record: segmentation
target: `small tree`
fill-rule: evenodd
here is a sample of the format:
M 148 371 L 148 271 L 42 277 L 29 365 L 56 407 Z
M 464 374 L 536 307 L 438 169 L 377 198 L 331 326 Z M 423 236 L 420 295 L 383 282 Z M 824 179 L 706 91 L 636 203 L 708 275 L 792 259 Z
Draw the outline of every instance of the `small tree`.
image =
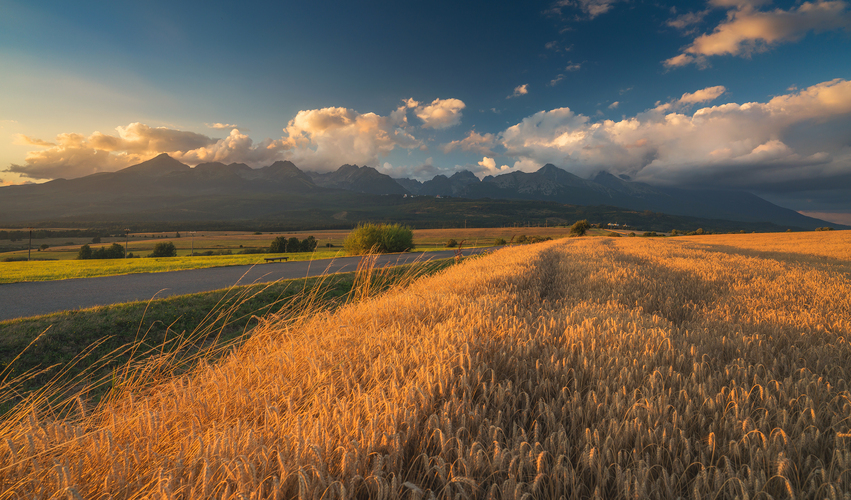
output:
M 283 236 L 279 236 L 273 240 L 270 246 L 270 253 L 285 253 L 287 244 L 287 239 Z
M 413 233 L 408 227 L 397 224 L 369 224 L 361 225 L 350 233 L 342 243 L 348 254 L 354 255 L 366 253 L 371 251 L 380 253 L 405 251 L 413 248 Z
M 587 220 L 576 221 L 571 227 L 570 232 L 570 236 L 584 236 L 587 232 L 587 230 L 591 227 Z
M 162 242 L 156 244 L 153 251 L 148 257 L 173 257 L 177 255 L 176 248 L 172 242 Z
M 457 246 L 458 244 L 458 242 L 454 239 L 449 239 L 446 244 L 445 246 L 448 248 L 453 248 Z
M 94 236 L 96 237 L 92 238 L 92 243 L 96 244 L 101 243 L 101 237 L 99 236 Z
M 504 245 L 506 244 L 506 240 L 503 238 L 496 238 L 494 241 L 494 245 Z
M 106 250 L 107 256 L 106 258 L 113 259 L 119 259 L 124 258 L 125 250 L 121 244 L 117 243 L 114 243 Z
M 91 248 L 87 243 L 80 248 L 78 252 L 77 259 L 83 260 L 92 258 L 92 253 L 93 253 Z
M 47 244 L 43 244 L 38 248 L 42 251 L 43 251 L 49 248 L 49 245 Z
M 317 246 L 318 242 L 315 237 L 311 235 L 304 239 L 301 243 L 301 250 L 304 252 L 313 252 Z

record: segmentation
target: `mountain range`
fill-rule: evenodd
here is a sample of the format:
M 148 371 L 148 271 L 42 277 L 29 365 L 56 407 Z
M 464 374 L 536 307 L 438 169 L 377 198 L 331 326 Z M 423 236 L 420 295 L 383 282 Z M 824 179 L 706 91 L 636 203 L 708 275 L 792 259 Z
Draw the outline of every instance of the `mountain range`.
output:
M 70 180 L 58 179 L 41 184 L 0 187 L 0 223 L 17 224 L 39 221 L 157 220 L 231 220 L 264 217 L 285 217 L 293 211 L 323 209 L 335 220 L 350 220 L 363 207 L 393 204 L 403 197 L 437 196 L 476 200 L 521 200 L 585 206 L 606 206 L 683 216 L 753 223 L 757 222 L 801 229 L 812 229 L 833 224 L 805 216 L 743 191 L 692 189 L 661 187 L 629 181 L 602 171 L 592 179 L 583 179 L 549 163 L 535 172 L 513 172 L 479 179 L 469 171 L 458 172 L 451 176 L 438 175 L 425 182 L 409 179 L 395 179 L 368 166 L 344 165 L 332 172 L 304 172 L 290 161 L 278 161 L 266 167 L 256 169 L 240 163 L 202 163 L 193 168 L 162 153 L 151 160 L 114 172 L 104 172 Z

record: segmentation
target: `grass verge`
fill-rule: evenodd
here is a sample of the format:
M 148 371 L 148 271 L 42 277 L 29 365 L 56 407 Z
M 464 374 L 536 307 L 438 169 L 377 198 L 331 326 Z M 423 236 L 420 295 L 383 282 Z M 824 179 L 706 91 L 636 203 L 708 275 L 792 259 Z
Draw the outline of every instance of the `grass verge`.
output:
M 408 281 L 415 277 L 435 272 L 449 265 L 451 260 L 446 259 L 417 264 L 319 277 L 277 281 L 269 284 L 251 285 L 155 300 L 125 303 L 0 322 L 0 389 L 4 384 L 15 389 L 0 395 L 0 415 L 28 394 L 52 386 L 59 399 L 75 388 L 92 386 L 87 398 L 96 400 L 119 383 L 119 370 L 127 370 L 131 365 L 140 366 L 151 356 L 169 357 L 180 356 L 190 365 L 194 355 L 202 351 L 214 357 L 244 340 L 263 317 L 295 315 L 304 310 L 329 310 L 341 304 L 360 300 L 386 289 L 396 283 Z M 93 385 L 91 381 L 105 378 L 108 382 Z M 179 369 L 184 363 L 169 361 Z

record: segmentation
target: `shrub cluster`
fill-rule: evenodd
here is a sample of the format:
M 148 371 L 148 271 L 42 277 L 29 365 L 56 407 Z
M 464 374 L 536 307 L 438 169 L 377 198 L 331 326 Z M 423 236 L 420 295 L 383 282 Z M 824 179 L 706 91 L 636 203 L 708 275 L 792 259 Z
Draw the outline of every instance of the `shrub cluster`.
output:
M 835 229 L 831 227 L 826 226 L 824 227 L 819 227 L 814 230 L 816 231 L 832 231 Z
M 117 259 L 124 258 L 124 254 L 125 252 L 124 247 L 117 243 L 113 243 L 110 247 L 101 247 L 93 251 L 89 244 L 87 244 L 82 246 L 78 252 L 77 259 L 81 260 L 92 259 Z
M 162 242 L 156 244 L 152 253 L 147 256 L 152 257 L 173 257 L 177 255 L 176 249 L 175 245 L 171 242 Z
M 315 249 L 318 243 L 314 236 L 310 235 L 302 241 L 295 237 L 287 238 L 283 236 L 279 236 L 272 241 L 269 251 L 271 253 L 286 253 L 311 252 Z
M 355 255 L 373 252 L 379 253 L 398 252 L 403 252 L 414 248 L 412 230 L 406 226 L 395 224 L 375 224 L 370 223 L 361 225 L 350 233 L 342 243 L 347 253 Z
M 202 256 L 225 255 L 231 255 L 233 254 L 232 250 L 228 249 L 216 250 L 218 251 L 210 250 L 199 252 L 195 252 L 191 255 L 196 256 Z M 238 253 L 244 253 L 243 251 Z
M 519 244 L 529 244 L 552 240 L 552 237 L 544 237 L 536 235 L 529 237 L 525 235 L 519 235 L 514 241 Z M 500 240 L 505 244 L 505 240 L 499 239 Z M 500 244 L 499 242 L 495 244 Z
M 571 227 L 570 232 L 570 236 L 584 236 L 587 231 L 591 227 L 587 220 L 576 221 Z

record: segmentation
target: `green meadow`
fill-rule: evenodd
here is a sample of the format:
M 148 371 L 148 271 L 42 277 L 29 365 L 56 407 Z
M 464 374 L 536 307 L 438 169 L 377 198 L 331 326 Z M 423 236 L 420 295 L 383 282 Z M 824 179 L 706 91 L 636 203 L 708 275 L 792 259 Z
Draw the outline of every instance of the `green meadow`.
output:
M 46 240 L 32 240 L 31 261 L 15 260 L 27 258 L 28 250 L 22 249 L 0 253 L 0 284 L 9 283 L 107 276 L 136 273 L 160 272 L 240 265 L 266 264 L 263 258 L 285 256 L 291 261 L 329 259 L 346 256 L 341 245 L 349 230 L 274 233 L 206 231 L 193 234 L 183 232 L 179 238 L 176 233 L 131 233 L 128 238 L 103 237 L 99 244 L 77 238 L 78 241 Z M 507 241 L 514 234 L 552 233 L 556 235 L 566 233 L 565 228 L 475 229 L 415 230 L 414 244 L 417 251 L 445 250 L 445 244 L 450 238 L 465 242 L 465 247 L 493 245 L 496 238 L 504 236 Z M 239 252 L 266 250 L 277 236 L 304 238 L 312 235 L 319 241 L 315 252 L 276 254 L 251 253 L 243 254 Z M 126 244 L 128 254 L 133 254 L 133 258 L 76 260 L 81 245 L 88 244 L 93 249 L 108 247 L 114 243 Z M 153 258 L 146 257 L 159 242 L 171 242 L 177 247 L 177 257 Z M 40 245 L 49 245 L 45 250 L 39 250 Z

